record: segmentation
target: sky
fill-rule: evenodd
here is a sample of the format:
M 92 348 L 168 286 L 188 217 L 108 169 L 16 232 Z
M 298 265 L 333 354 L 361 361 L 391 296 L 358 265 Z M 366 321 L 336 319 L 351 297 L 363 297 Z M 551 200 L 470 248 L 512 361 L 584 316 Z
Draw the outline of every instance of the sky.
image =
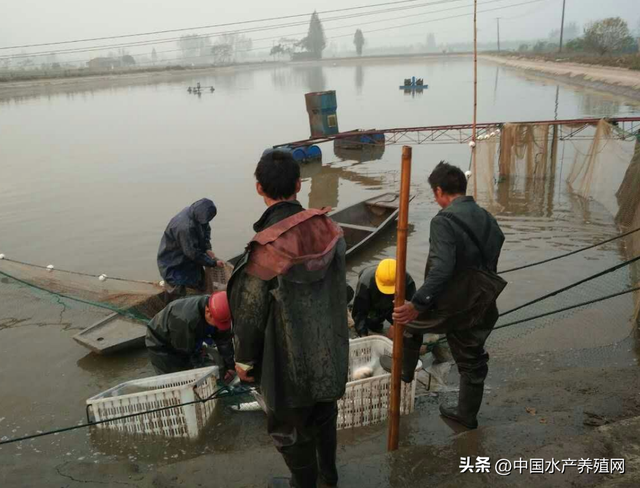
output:
M 50 42 L 181 28 L 305 13 L 384 3 L 390 0 L 244 0 L 233 2 L 214 0 L 21 0 L 0 2 L 0 47 Z M 333 16 L 345 15 L 345 13 L 321 14 L 329 41 L 351 48 L 353 34 L 358 26 L 362 29 L 369 46 L 397 46 L 424 42 L 428 32 L 434 32 L 438 44 L 470 41 L 472 37 L 471 16 L 438 21 L 432 20 L 471 12 L 472 0 L 412 0 L 376 9 L 390 9 L 420 5 L 416 8 L 336 21 L 328 20 Z M 479 0 L 479 42 L 490 42 L 496 38 L 496 16 L 501 18 L 501 37 L 504 41 L 542 38 L 560 25 L 562 0 L 541 0 L 533 3 L 529 0 Z M 640 23 L 640 0 L 566 0 L 566 22 L 577 22 L 581 25 L 605 17 L 622 16 L 634 30 Z M 254 39 L 267 38 L 297 34 L 305 31 L 307 27 L 301 26 L 247 34 Z M 271 46 L 274 40 L 254 40 L 254 48 Z M 374 30 L 409 23 L 419 24 L 378 32 Z M 235 29 L 228 27 L 189 32 L 199 33 Z M 159 45 L 158 50 L 175 48 L 175 44 Z M 501 10 L 482 13 L 482 9 L 497 9 Z M 288 21 L 308 21 L 307 17 Z M 20 52 L 3 50 L 0 54 Z M 392 20 L 402 15 L 406 18 Z M 356 10 L 361 14 L 368 10 Z M 439 11 L 461 7 L 444 12 Z

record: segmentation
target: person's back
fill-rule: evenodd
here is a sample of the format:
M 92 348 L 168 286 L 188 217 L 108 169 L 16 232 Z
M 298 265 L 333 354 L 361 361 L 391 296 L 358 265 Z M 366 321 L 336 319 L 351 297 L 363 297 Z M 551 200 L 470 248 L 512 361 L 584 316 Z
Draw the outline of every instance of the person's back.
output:
M 346 245 L 340 228 L 326 216 L 327 210 L 304 210 L 294 197 L 300 189 L 299 167 L 288 153 L 274 151 L 261 159 L 256 172 L 258 191 L 269 207 L 253 228 L 257 233 L 250 244 L 249 250 L 239 262 L 229 282 L 228 289 L 234 324 L 237 370 L 242 379 L 247 380 L 250 371 L 259 383 L 268 409 L 268 429 L 293 474 L 296 487 L 315 487 L 319 469 L 324 480 L 332 484 L 338 482 L 335 461 L 337 441 L 336 432 L 337 408 L 336 401 L 344 394 L 348 373 L 348 338 L 345 253 Z M 287 179 L 291 180 L 284 191 L 277 190 Z
M 215 321 L 210 312 L 213 304 L 220 301 L 218 296 L 214 299 L 207 295 L 188 297 L 173 301 L 157 314 L 148 324 L 145 342 L 151 363 L 158 374 L 167 374 L 192 369 L 194 365 L 194 355 L 200 347 L 203 341 L 209 336 L 216 345 L 223 360 L 226 374 L 234 368 L 232 337 L 230 327 L 230 323 L 220 320 Z M 222 292 L 216 295 L 223 295 L 226 303 L 226 294 Z
M 215 217 L 217 210 L 214 204 L 211 200 L 204 198 L 187 207 L 171 219 L 164 232 L 158 251 L 157 262 L 160 273 L 165 282 L 172 287 L 186 287 L 203 290 L 204 280 L 204 266 L 215 267 L 218 263 L 211 249 L 211 228 L 209 222 Z M 184 294 L 184 290 L 180 290 L 178 295 Z

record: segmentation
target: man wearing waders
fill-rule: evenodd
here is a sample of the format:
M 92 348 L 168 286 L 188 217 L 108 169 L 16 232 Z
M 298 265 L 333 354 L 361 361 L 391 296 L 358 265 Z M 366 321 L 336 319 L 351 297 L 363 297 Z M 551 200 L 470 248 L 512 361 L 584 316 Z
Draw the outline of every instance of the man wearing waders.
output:
M 505 238 L 494 217 L 478 205 L 471 196 L 466 196 L 467 180 L 463 172 L 456 167 L 441 161 L 430 175 L 428 180 L 441 211 L 432 219 L 430 227 L 430 247 L 426 266 L 424 283 L 418 290 L 411 301 L 394 310 L 393 318 L 400 324 L 405 324 L 402 380 L 409 383 L 413 378 L 424 333 L 430 332 L 445 333 L 460 374 L 460 385 L 458 405 L 452 408 L 441 405 L 440 414 L 471 429 L 477 428 L 477 414 L 481 406 L 489 356 L 483 347 L 498 319 L 498 311 L 495 300 L 506 284 L 496 273 L 498 261 Z
M 209 224 L 217 214 L 217 210 L 211 199 L 203 198 L 190 205 L 172 218 L 165 230 L 159 247 L 157 259 L 158 267 L 165 284 L 165 299 L 166 303 L 186 295 L 186 288 L 191 288 L 202 292 L 206 292 L 204 267 L 224 266 L 223 262 L 216 259 L 211 247 L 211 228 Z
M 346 247 L 341 228 L 326 216 L 329 209 L 304 209 L 296 199 L 301 186 L 299 166 L 288 151 L 266 150 L 255 169 L 256 189 L 268 208 L 253 227 L 256 233 L 236 267 L 228 285 L 228 290 L 235 335 L 236 370 L 241 380 L 258 382 L 266 404 L 268 431 L 291 472 L 293 478 L 275 478 L 270 481 L 270 487 L 316 488 L 318 480 L 330 486 L 336 486 L 338 479 L 336 463 L 337 443 L 337 401 L 345 393 L 349 357 L 345 255 Z
M 178 372 L 200 367 L 203 351 L 203 343 L 210 345 L 215 344 L 222 359 L 221 376 L 227 382 L 231 381 L 235 375 L 235 366 L 230 313 L 226 292 L 217 292 L 210 296 L 194 296 L 172 301 L 148 323 L 145 342 L 151 363 L 158 375 Z

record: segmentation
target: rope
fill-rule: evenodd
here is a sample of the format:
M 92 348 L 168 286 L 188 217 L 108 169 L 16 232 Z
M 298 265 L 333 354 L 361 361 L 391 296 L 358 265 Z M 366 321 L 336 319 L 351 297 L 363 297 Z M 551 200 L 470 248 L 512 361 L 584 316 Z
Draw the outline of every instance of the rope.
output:
M 500 317 L 507 315 L 521 309 L 532 305 L 559 294 L 582 284 L 615 271 L 631 264 L 639 260 L 640 260 L 640 256 L 639 256 L 610 268 L 560 289 L 516 307 L 500 314 Z
M 123 278 L 115 277 L 108 276 L 107 279 L 119 281 L 136 283 L 157 285 L 157 282 L 142 280 L 127 279 Z M 81 272 L 55 268 L 55 271 L 65 273 L 89 277 L 99 278 L 102 275 L 96 275 L 88 273 Z M 48 270 L 49 269 L 45 266 L 20 261 L 11 259 L 5 257 L 4 259 L 5 261 L 36 268 Z
M 0 445 L 4 445 L 23 441 L 40 437 L 63 433 L 79 429 L 107 423 L 159 412 L 199 403 L 204 403 L 216 398 L 225 392 L 232 396 L 244 394 L 250 391 L 246 388 L 231 388 L 227 386 L 222 386 L 205 399 L 200 398 L 196 400 L 180 404 L 162 407 L 150 410 L 125 415 L 108 419 L 97 421 L 91 421 L 77 425 L 24 436 L 2 441 L 0 441 Z
M 640 287 L 630 289 L 620 292 L 584 302 L 545 313 L 532 317 L 515 321 L 495 327 L 494 330 L 495 330 L 530 321 L 566 311 L 600 302 L 609 299 L 614 298 L 630 293 L 637 291 L 640 291 Z
M 587 250 L 592 249 L 625 237 L 630 235 L 636 232 L 640 231 L 640 228 L 636 228 L 636 229 L 598 243 L 576 250 L 551 258 L 521 266 L 513 268 L 498 272 L 498 274 L 504 274 L 525 269 L 547 263 L 582 252 Z

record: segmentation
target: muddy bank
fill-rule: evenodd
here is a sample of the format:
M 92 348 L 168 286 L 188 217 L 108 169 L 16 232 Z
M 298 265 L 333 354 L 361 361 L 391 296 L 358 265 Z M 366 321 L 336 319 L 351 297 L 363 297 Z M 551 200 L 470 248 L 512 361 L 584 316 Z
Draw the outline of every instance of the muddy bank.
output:
M 529 73 L 564 82 L 626 97 L 640 101 L 640 71 L 619 68 L 572 63 L 562 63 L 538 60 L 532 60 L 516 57 L 502 57 L 486 55 L 481 55 L 479 59 L 526 71 Z
M 417 399 L 416 412 L 401 421 L 401 449 L 392 455 L 386 452 L 387 424 L 339 432 L 339 459 L 340 487 L 420 487 L 426 485 L 445 487 L 506 486 L 531 487 L 639 486 L 640 474 L 637 458 L 640 447 L 640 381 L 634 339 L 630 337 L 625 341 L 598 351 L 582 351 L 592 359 L 587 367 L 577 351 L 561 355 L 527 355 L 514 358 L 496 355 L 493 360 L 480 416 L 481 428 L 476 431 L 461 431 L 442 420 L 438 413 L 439 402 L 452 402 L 456 395 L 457 374 L 453 369 L 448 376 L 452 390 L 434 396 L 426 395 Z M 44 483 L 64 487 L 119 485 L 145 487 L 206 486 L 262 487 L 269 476 L 281 476 L 288 470 L 266 434 L 266 418 L 261 412 L 232 412 L 228 405 L 221 408 L 205 438 L 191 446 L 174 441 L 160 440 L 153 445 L 139 440 L 132 445 L 120 442 L 102 444 L 92 441 L 97 452 L 78 450 L 65 445 L 74 434 L 66 434 L 53 438 L 62 443 L 55 452 L 47 450 L 48 438 L 0 447 L 0 484 L 4 487 L 40 486 Z M 565 474 L 535 474 L 512 472 L 511 476 L 500 476 L 495 473 L 460 473 L 460 457 L 488 456 L 493 467 L 498 460 L 540 459 L 561 461 L 567 459 L 625 458 L 626 474 L 579 473 L 577 466 L 567 468 Z M 159 451 L 155 456 L 148 451 Z

